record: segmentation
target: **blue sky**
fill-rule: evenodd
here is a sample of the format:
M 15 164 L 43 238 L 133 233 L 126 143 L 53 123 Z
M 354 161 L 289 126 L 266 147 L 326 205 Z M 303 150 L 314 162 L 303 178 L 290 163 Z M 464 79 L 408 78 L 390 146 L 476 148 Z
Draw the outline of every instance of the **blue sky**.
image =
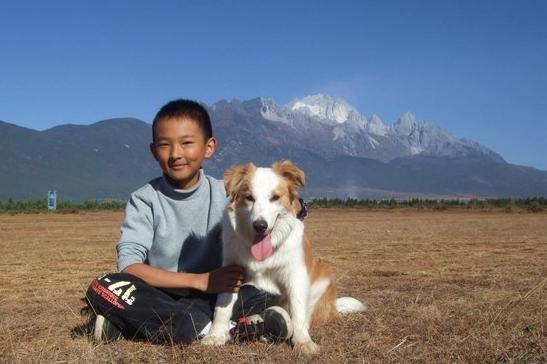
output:
M 158 108 L 168 100 L 181 97 L 196 99 L 210 104 L 220 99 L 270 97 L 283 104 L 294 98 L 319 92 L 346 99 L 366 115 L 375 113 L 390 124 L 406 111 L 414 113 L 418 120 L 432 122 L 457 135 L 475 140 L 498 152 L 510 162 L 547 170 L 547 1 L 465 1 L 436 0 L 432 1 L 152 1 L 21 1 L 0 2 L 0 120 L 40 130 L 62 123 L 90 123 L 112 117 L 131 116 L 150 121 Z

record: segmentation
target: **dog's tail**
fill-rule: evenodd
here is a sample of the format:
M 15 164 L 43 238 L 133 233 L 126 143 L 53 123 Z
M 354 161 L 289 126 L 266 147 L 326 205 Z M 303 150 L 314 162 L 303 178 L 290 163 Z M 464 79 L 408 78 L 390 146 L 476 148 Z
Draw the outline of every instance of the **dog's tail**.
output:
M 342 314 L 348 314 L 352 313 L 363 312 L 368 309 L 367 305 L 356 299 L 351 297 L 341 297 L 336 299 L 335 305 L 338 312 Z

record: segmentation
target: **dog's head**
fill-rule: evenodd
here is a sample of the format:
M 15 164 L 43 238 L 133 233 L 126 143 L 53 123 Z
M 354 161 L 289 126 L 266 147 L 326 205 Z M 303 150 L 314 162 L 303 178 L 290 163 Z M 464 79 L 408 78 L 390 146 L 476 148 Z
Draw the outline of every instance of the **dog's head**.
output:
M 300 208 L 298 189 L 305 184 L 305 174 L 289 161 L 274 163 L 271 168 L 258 168 L 252 163 L 234 166 L 226 171 L 224 177 L 225 188 L 230 201 L 228 209 L 234 214 L 237 232 L 251 242 L 259 242 L 270 234 L 275 227 L 279 217 L 289 214 L 295 216 L 299 212 Z

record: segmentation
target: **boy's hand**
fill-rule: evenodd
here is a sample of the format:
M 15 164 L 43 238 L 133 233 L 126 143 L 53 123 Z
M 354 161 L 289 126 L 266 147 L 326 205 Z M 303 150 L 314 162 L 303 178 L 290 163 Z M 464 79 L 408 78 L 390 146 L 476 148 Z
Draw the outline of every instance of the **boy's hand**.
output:
M 204 274 L 204 281 L 202 287 L 202 291 L 209 293 L 235 292 L 239 292 L 240 287 L 244 279 L 244 268 L 237 265 L 229 265 Z

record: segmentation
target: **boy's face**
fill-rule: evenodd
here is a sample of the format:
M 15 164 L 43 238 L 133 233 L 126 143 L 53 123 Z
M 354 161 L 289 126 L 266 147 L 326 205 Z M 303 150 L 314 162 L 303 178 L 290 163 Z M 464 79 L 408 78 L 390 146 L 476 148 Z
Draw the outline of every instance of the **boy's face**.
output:
M 203 132 L 198 123 L 191 119 L 185 118 L 171 118 L 161 120 L 155 124 L 155 137 L 153 142 L 150 146 L 151 151 L 172 186 L 178 189 L 187 189 L 193 187 L 199 180 L 199 171 L 203 160 L 211 157 L 215 150 L 217 141 L 213 138 L 206 140 Z

